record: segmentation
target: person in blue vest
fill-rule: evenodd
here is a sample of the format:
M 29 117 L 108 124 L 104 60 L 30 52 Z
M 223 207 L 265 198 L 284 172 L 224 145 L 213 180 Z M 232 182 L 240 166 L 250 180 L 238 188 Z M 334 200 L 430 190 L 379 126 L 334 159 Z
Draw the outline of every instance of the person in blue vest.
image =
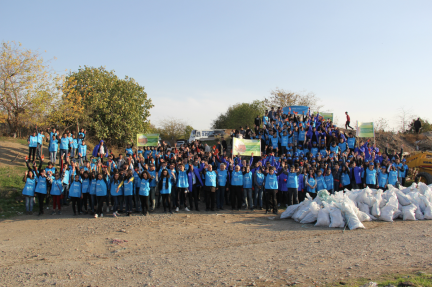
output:
M 236 209 L 239 211 L 241 207 L 242 203 L 243 194 L 242 190 L 243 182 L 243 174 L 241 170 L 240 172 L 240 166 L 236 165 L 230 176 L 231 180 L 231 189 L 230 187 L 231 195 L 231 200 L 232 210 Z M 237 206 L 236 204 L 237 201 Z
M 167 211 L 167 206 L 168 208 L 170 213 L 172 214 L 171 205 L 170 194 L 171 192 L 172 180 L 169 174 L 167 169 L 163 169 L 159 178 L 158 186 L 160 194 L 161 194 L 162 198 L 162 202 L 165 214 Z
M 63 159 L 63 161 L 66 157 L 68 153 L 69 144 L 70 144 L 69 138 L 68 138 L 66 133 L 64 133 L 62 138 L 60 140 L 60 160 Z
M 56 161 L 56 156 L 58 149 L 58 138 L 57 140 L 56 136 L 53 136 L 50 141 L 49 146 L 50 161 L 54 163 L 55 165 Z
M 345 165 L 343 165 L 341 171 L 341 182 L 344 190 L 346 189 L 351 190 L 351 185 L 350 168 Z
M 120 215 L 118 211 L 119 211 L 119 206 L 124 202 L 120 199 L 122 199 L 124 194 L 123 191 L 124 187 L 121 185 L 122 181 L 119 172 L 116 170 L 113 175 L 111 180 L 110 181 L 110 188 L 109 188 L 111 196 L 114 202 L 113 207 L 113 217 L 117 217 Z
M 75 179 L 70 186 L 69 193 L 72 203 L 72 209 L 75 216 L 77 215 L 77 205 L 78 207 L 78 214 L 82 214 L 81 207 L 82 190 L 82 183 L 80 182 L 80 178 L 78 174 L 75 174 Z
M 72 136 L 70 137 L 72 137 L 70 145 L 70 157 L 73 158 L 77 155 L 79 154 L 77 153 L 78 147 L 78 140 L 76 139 L 74 134 L 72 134 Z
M 377 177 L 378 181 L 378 186 L 376 187 L 383 190 L 383 191 L 387 190 L 388 186 L 388 175 L 387 170 L 385 166 L 382 166 L 378 173 Z
M 262 210 L 263 204 L 263 198 L 264 182 L 265 176 L 260 165 L 258 165 L 258 166 L 253 173 L 254 196 L 254 205 L 256 209 Z
M 148 216 L 149 206 L 150 183 L 153 178 L 148 171 L 144 170 L 141 174 L 140 180 L 141 178 L 139 193 L 141 203 L 141 207 L 142 213 L 144 216 Z
M 216 201 L 216 208 L 220 210 L 224 210 L 223 205 L 224 207 L 225 200 L 226 196 L 227 198 L 228 191 L 229 177 L 229 173 L 226 169 L 226 167 L 225 163 L 221 163 L 219 167 L 216 172 L 217 174 L 217 180 Z
M 180 202 L 179 207 L 181 207 L 182 202 L 184 206 L 185 207 L 185 211 L 191 211 L 188 207 L 187 200 L 187 196 L 189 184 L 188 178 L 187 171 L 185 171 L 185 167 L 181 162 L 177 167 L 176 183 L 176 187 L 178 192 L 178 196 L 180 197 Z
M 399 186 L 399 182 L 398 171 L 395 165 L 390 165 L 388 173 L 388 184 L 390 184 L 396 187 L 397 189 Z
M 43 138 L 45 137 L 42 130 L 39 130 L 37 133 L 37 145 L 36 154 L 37 158 L 41 158 L 42 156 L 42 152 Z
M 405 186 L 406 182 L 406 178 L 408 173 L 409 168 L 406 163 L 406 159 L 404 157 L 402 160 L 403 170 L 404 171 L 400 172 L 400 175 L 402 186 Z
M 311 169 L 309 172 L 309 173 L 305 179 L 305 183 L 308 194 L 309 194 L 314 200 L 317 194 L 316 191 L 317 183 L 315 179 L 314 171 Z
M 206 211 L 215 211 L 215 203 L 216 195 L 217 175 L 215 171 L 213 171 L 212 165 L 207 165 L 202 171 L 202 172 L 204 176 L 204 181 L 206 196 Z
M 351 152 L 355 152 L 354 151 L 356 147 L 356 139 L 353 135 L 351 131 L 348 136 L 347 143 L 348 144 L 348 148 L 349 148 Z
M 370 188 L 375 188 L 377 184 L 377 173 L 375 169 L 374 168 L 374 164 L 373 162 L 369 162 L 368 168 L 363 172 L 363 177 L 364 187 L 368 186 Z
M 35 192 L 37 181 L 35 174 L 35 171 L 31 168 L 29 167 L 28 163 L 26 163 L 28 168 L 25 172 L 23 179 L 23 181 L 25 185 L 23 189 L 22 194 L 25 198 L 25 203 L 26 213 L 29 215 L 33 214 L 33 208 Z
M 324 190 L 324 189 L 327 190 L 327 185 L 326 185 L 322 170 L 318 168 L 316 176 L 317 187 L 317 191 Z
M 82 193 L 83 197 L 81 201 L 81 210 L 86 214 L 88 214 L 88 203 L 91 201 L 89 191 L 90 185 L 89 172 L 84 170 L 81 176 L 82 188 Z
M 273 207 L 273 213 L 277 215 L 278 209 L 276 196 L 278 191 L 278 178 L 275 172 L 275 168 L 274 167 L 270 167 L 268 173 L 265 178 L 266 203 L 266 213 L 267 215 L 270 211 L 271 207 Z
M 243 167 L 243 200 L 247 206 L 245 204 L 245 208 L 250 208 L 248 209 L 253 210 L 253 195 L 252 191 L 253 183 L 253 175 L 251 171 L 250 170 L 250 166 L 245 166 L 247 167 Z
M 102 219 L 103 215 L 103 205 L 104 201 L 106 201 L 108 189 L 108 184 L 106 178 L 104 178 L 102 173 L 98 173 L 97 175 L 96 184 L 96 191 L 95 189 L 97 204 L 97 211 L 94 216 L 96 218 L 101 217 Z
M 325 182 L 327 187 L 327 191 L 331 194 L 334 194 L 334 180 L 331 169 L 329 168 L 325 171 L 324 180 Z
M 54 173 L 54 177 L 51 182 L 51 186 L 50 195 L 52 196 L 53 202 L 53 211 L 50 215 L 54 215 L 56 214 L 61 215 L 61 196 L 63 187 L 62 186 L 60 174 L 59 172 Z M 56 206 L 57 208 L 57 213 L 56 210 Z
M 84 161 L 87 161 L 87 146 L 85 141 L 83 140 L 78 146 L 78 156 L 79 164 L 82 165 L 83 165 Z
M 42 167 L 42 163 L 43 161 L 41 160 L 38 168 L 37 169 L 34 163 L 34 171 L 36 175 L 37 183 L 35 190 L 35 195 L 36 195 L 38 199 L 39 209 L 39 216 L 44 214 L 44 209 L 43 211 L 44 203 L 45 199 L 47 195 L 47 191 L 48 181 L 52 180 L 49 177 L 47 180 L 47 176 L 45 170 L 40 167 Z M 27 161 L 26 163 L 28 168 L 30 169 L 30 168 Z
M 28 157 L 31 162 L 33 162 L 35 161 L 36 151 L 38 144 L 38 137 L 36 131 L 34 131 L 28 138 L 29 149 L 29 153 Z

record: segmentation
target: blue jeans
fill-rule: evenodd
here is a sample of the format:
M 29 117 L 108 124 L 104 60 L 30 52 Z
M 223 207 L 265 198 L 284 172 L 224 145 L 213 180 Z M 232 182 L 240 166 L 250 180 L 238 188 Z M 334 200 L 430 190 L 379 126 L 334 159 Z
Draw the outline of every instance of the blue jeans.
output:
M 97 203 L 97 198 L 95 194 L 91 194 L 90 197 L 91 198 L 90 203 L 90 208 L 92 213 L 95 213 L 95 211 L 94 207 Z
M 128 213 L 132 213 L 132 195 L 126 195 L 128 196 L 124 196 L 126 204 L 126 212 Z
M 264 187 L 255 185 L 254 202 L 254 206 L 258 208 L 262 208 L 263 205 L 262 200 L 263 192 L 263 188 Z
M 53 151 L 55 152 L 50 152 L 50 160 L 55 166 L 56 161 L 56 157 L 57 151 Z
M 30 196 L 25 196 L 25 204 L 26 210 L 27 212 L 32 211 L 33 211 L 34 199 L 34 197 Z
M 60 149 L 60 155 L 59 162 L 60 162 L 62 157 L 64 156 L 62 155 L 66 155 L 67 157 L 68 150 L 66 149 Z
M 222 209 L 224 205 L 225 200 L 225 196 L 226 186 L 219 186 L 216 191 L 216 208 L 218 209 Z
M 63 188 L 63 194 L 64 196 L 62 202 L 63 205 L 67 203 L 67 201 L 69 194 L 69 184 L 62 183 L 64 184 L 62 184 Z
M 112 196 L 113 200 L 114 200 L 113 211 L 113 212 L 117 212 L 118 211 L 119 199 L 120 196 Z
M 247 207 L 250 209 L 254 208 L 253 207 L 253 201 L 252 192 L 252 188 L 243 188 L 244 197 L 245 205 L 247 202 Z

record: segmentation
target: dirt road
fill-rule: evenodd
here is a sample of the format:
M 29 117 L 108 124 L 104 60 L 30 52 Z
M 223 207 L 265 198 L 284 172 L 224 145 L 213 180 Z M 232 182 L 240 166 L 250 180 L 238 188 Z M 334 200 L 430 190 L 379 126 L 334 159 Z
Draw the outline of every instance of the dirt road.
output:
M 343 231 L 339 229 L 316 228 L 311 225 L 303 225 L 290 220 L 281 220 L 259 212 L 191 213 L 182 212 L 172 215 L 157 213 L 146 217 L 138 216 L 114 218 L 107 217 L 96 219 L 83 216 L 72 217 L 70 208 L 60 216 L 22 216 L 0 222 L 0 281 L 2 286 L 33 285 L 79 286 L 170 286 L 205 285 L 285 285 L 297 282 L 298 286 L 309 286 L 342 281 L 347 282 L 351 279 L 360 277 L 375 278 L 381 274 L 417 270 L 432 271 L 432 254 L 431 247 L 432 221 L 383 223 L 379 222 L 365 223 L 366 230 Z

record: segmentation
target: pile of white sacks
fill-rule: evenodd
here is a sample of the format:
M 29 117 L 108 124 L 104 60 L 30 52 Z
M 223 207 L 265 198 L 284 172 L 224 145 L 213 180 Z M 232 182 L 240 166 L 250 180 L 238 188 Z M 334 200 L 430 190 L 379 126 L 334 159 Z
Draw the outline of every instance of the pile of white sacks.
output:
M 428 186 L 422 183 L 414 184 L 407 188 L 403 187 L 397 188 L 389 185 L 388 190 L 384 192 L 380 189 L 377 190 L 368 188 L 356 190 L 348 190 L 337 192 L 331 196 L 326 189 L 318 192 L 317 197 L 313 200 L 308 194 L 306 199 L 299 204 L 290 206 L 281 214 L 281 218 L 291 218 L 303 224 L 316 222 L 314 226 L 320 226 L 342 228 L 348 226 L 349 229 L 365 228 L 362 222 L 367 221 L 378 220 L 390 222 L 397 218 L 405 220 L 415 220 L 432 219 L 432 185 Z

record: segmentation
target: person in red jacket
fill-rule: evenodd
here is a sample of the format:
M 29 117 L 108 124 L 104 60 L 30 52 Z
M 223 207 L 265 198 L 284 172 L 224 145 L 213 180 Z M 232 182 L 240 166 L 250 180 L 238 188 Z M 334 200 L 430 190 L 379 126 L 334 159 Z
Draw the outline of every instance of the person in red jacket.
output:
M 352 129 L 353 131 L 353 129 L 350 125 L 350 115 L 349 117 L 348 112 L 345 112 L 346 116 L 346 121 L 345 128 L 348 129 L 348 127 Z

